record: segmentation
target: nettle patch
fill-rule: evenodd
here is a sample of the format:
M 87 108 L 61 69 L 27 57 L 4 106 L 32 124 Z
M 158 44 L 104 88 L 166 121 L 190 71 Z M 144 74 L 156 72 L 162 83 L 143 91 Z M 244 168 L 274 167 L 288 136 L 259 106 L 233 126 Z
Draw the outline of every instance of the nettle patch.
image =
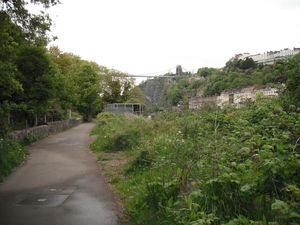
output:
M 300 163 L 299 156 L 300 114 L 296 111 L 285 111 L 277 100 L 261 100 L 238 109 L 229 107 L 221 110 L 210 107 L 197 112 L 163 113 L 150 120 L 139 117 L 114 116 L 104 119 L 107 123 L 100 122 L 95 132 L 99 137 L 93 145 L 94 150 L 108 151 L 107 146 L 100 144 L 106 141 L 114 146 L 113 150 L 130 152 L 130 161 L 122 168 L 123 172 L 122 177 L 114 185 L 124 197 L 124 204 L 130 219 L 130 224 L 226 224 L 230 225 L 245 224 L 298 224 L 300 219 L 300 191 L 299 186 Z M 122 131 L 128 136 L 124 135 L 122 140 L 126 144 L 134 135 L 134 144 L 130 145 L 122 144 L 113 136 Z

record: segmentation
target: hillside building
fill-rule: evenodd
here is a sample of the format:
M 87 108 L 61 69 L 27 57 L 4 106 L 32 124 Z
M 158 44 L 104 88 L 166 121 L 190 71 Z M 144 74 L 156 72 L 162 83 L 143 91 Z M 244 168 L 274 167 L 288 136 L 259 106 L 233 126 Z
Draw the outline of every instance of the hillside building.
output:
M 278 90 L 275 88 L 265 86 L 261 86 L 257 85 L 256 86 L 252 86 L 244 88 L 238 89 L 234 89 L 223 91 L 220 96 L 198 97 L 194 97 L 189 100 L 189 109 L 198 109 L 202 107 L 207 104 L 214 104 L 220 107 L 222 107 L 227 104 L 229 104 L 233 105 L 238 108 L 243 104 L 248 101 L 255 101 L 256 97 L 258 93 L 261 93 L 263 97 L 277 97 L 278 95 Z
M 238 59 L 239 61 L 239 59 L 243 60 L 247 58 L 251 58 L 258 64 L 268 65 L 273 64 L 277 61 L 284 60 L 285 60 L 290 57 L 300 53 L 300 48 L 296 48 L 290 49 L 287 48 L 279 51 L 270 51 L 265 53 L 252 55 L 248 53 L 244 53 L 235 55 L 231 60 Z

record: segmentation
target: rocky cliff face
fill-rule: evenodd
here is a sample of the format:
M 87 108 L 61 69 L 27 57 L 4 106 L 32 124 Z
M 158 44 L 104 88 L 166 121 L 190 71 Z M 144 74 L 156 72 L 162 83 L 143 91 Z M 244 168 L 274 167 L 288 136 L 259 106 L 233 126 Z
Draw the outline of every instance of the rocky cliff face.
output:
M 147 107 L 165 107 L 163 108 L 170 106 L 170 104 L 167 99 L 167 91 L 169 86 L 174 82 L 172 78 L 156 78 L 154 79 L 150 79 L 140 84 L 139 86 L 145 95 L 146 101 L 145 103 Z

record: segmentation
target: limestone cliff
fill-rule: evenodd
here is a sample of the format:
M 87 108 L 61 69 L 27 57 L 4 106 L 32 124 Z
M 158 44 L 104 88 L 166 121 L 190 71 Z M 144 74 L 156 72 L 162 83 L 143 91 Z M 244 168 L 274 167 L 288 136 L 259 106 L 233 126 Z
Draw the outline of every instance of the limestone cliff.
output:
M 170 106 L 170 104 L 167 99 L 167 91 L 169 86 L 173 83 L 173 79 L 171 78 L 156 78 L 154 79 L 150 79 L 144 82 L 139 85 L 144 94 L 146 99 L 145 103 L 147 107 L 151 108 L 156 107 L 161 107 L 165 108 L 169 106 Z

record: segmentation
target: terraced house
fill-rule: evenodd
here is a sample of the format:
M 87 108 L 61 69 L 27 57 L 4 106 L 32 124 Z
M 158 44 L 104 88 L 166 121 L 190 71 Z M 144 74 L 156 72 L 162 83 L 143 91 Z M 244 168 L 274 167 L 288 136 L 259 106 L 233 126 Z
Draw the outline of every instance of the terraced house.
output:
M 220 107 L 222 107 L 227 104 L 231 104 L 239 108 L 242 104 L 248 101 L 255 101 L 257 94 L 261 93 L 263 97 L 277 97 L 278 95 L 278 89 L 267 86 L 255 85 L 256 86 L 252 86 L 244 88 L 234 89 L 223 91 L 220 96 L 198 97 L 194 97 L 189 100 L 189 109 L 198 109 L 208 104 L 215 104 Z

